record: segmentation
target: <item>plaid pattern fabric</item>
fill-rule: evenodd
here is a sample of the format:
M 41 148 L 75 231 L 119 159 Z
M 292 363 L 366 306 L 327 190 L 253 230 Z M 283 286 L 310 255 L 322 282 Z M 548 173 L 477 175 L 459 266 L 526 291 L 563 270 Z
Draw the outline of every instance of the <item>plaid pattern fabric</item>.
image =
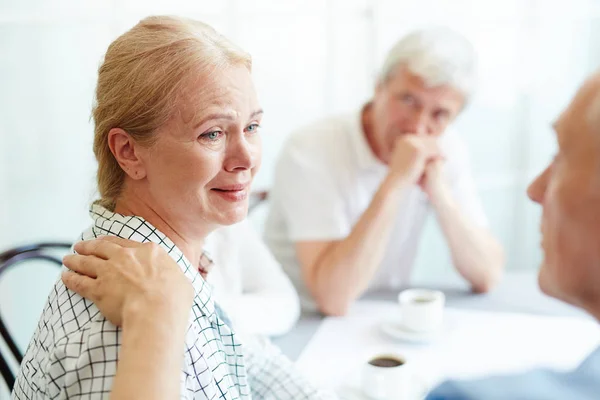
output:
M 211 298 L 211 288 L 171 240 L 143 219 L 133 216 L 124 216 L 109 211 L 98 205 L 92 205 L 90 212 L 95 224 L 81 235 L 82 240 L 92 239 L 100 235 L 113 235 L 141 242 L 154 242 L 160 244 L 178 264 L 193 284 L 195 295 L 185 341 L 185 358 L 181 376 L 180 399 L 245 399 L 250 398 L 281 399 L 302 399 L 325 398 L 330 395 L 320 393 L 296 373 L 291 363 L 269 343 L 242 347 L 237 337 L 221 317 L 221 311 Z M 119 348 L 121 344 L 121 330 L 106 320 L 93 303 L 68 290 L 59 278 L 52 290 L 37 328 L 26 352 L 12 395 L 12 399 L 108 399 L 116 371 Z

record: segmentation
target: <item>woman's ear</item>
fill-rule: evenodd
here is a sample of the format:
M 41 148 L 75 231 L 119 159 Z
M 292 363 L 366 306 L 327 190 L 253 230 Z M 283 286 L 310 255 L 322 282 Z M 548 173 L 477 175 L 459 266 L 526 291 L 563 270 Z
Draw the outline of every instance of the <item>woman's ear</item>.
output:
M 135 142 L 131 136 L 121 128 L 112 128 L 108 134 L 108 145 L 113 155 L 125 173 L 132 179 L 137 180 L 145 178 L 146 172 L 144 164 L 139 155 L 140 150 L 141 148 L 139 144 Z

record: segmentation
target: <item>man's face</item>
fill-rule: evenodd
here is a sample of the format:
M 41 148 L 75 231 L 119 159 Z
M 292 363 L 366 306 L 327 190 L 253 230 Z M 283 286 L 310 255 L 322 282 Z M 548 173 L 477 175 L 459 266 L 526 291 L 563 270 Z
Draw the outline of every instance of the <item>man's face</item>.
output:
M 600 235 L 600 127 L 593 122 L 600 120 L 597 115 L 590 120 L 591 113 L 600 111 L 593 103 L 600 93 L 600 79 L 596 77 L 587 82 L 580 90 L 572 102 L 554 125 L 558 142 L 558 153 L 549 166 L 529 185 L 528 194 L 531 199 L 541 205 L 543 209 L 541 228 L 544 257 L 539 276 L 540 287 L 545 293 L 575 305 L 585 307 L 595 301 L 600 295 L 600 247 L 598 243 Z
M 441 135 L 463 108 L 465 101 L 464 95 L 454 88 L 447 85 L 428 87 L 423 80 L 404 67 L 399 67 L 389 78 L 378 85 L 373 100 L 372 136 L 370 139 L 374 152 L 384 163 L 388 164 L 396 137 L 406 134 L 413 134 L 437 136 Z

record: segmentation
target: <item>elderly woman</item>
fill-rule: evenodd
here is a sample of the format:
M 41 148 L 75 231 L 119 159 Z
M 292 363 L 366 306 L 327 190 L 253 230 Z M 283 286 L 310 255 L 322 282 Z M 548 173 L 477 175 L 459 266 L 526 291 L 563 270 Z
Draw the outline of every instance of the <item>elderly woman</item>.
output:
M 95 127 L 94 150 L 98 163 L 98 187 L 101 198 L 90 207 L 93 224 L 82 236 L 74 251 L 79 252 L 65 262 L 89 276 L 65 276 L 70 285 L 93 300 L 94 304 L 66 287 L 62 281 L 56 282 L 22 364 L 12 396 L 16 399 L 47 398 L 105 398 L 112 392 L 114 398 L 236 399 L 241 398 L 315 398 L 321 395 L 294 371 L 289 360 L 268 345 L 256 351 L 250 346 L 243 346 L 214 301 L 211 288 L 204 279 L 208 264 L 202 250 L 206 236 L 216 228 L 241 221 L 247 214 L 249 189 L 261 159 L 261 141 L 258 131 L 262 113 L 251 78 L 251 57 L 203 23 L 170 17 L 149 17 L 111 43 L 99 71 L 94 116 Z M 166 266 L 175 261 L 187 279 Z M 93 281 L 100 289 L 93 290 L 86 279 Z M 87 241 L 100 236 L 114 237 L 96 241 Z

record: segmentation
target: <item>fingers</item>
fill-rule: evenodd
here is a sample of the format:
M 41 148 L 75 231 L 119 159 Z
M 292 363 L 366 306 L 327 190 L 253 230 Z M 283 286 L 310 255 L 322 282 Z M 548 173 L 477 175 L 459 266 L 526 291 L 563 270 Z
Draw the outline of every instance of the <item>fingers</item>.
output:
M 418 138 L 421 140 L 420 147 L 422 153 L 427 161 L 428 166 L 433 163 L 440 161 L 444 161 L 445 159 L 438 141 L 436 138 L 427 137 L 425 138 Z
M 402 135 L 397 138 L 395 145 L 397 145 L 403 142 L 407 142 L 412 144 L 412 146 L 418 149 L 428 158 L 437 156 L 441 154 L 441 150 L 437 138 L 433 137 L 427 137 L 412 135 Z
M 63 257 L 63 264 L 68 268 L 73 271 L 91 278 L 96 278 L 98 269 L 102 265 L 103 260 L 93 255 L 87 256 L 76 254 L 71 254 Z
M 441 150 L 437 139 L 430 137 L 423 137 L 419 138 L 422 144 L 422 148 L 425 154 L 429 158 L 437 158 L 441 157 Z
M 116 252 L 123 247 L 111 240 L 102 238 L 101 239 L 97 239 L 82 241 L 75 244 L 74 249 L 78 254 L 87 256 L 92 255 L 104 259 L 108 259 L 116 254 Z
M 445 161 L 444 157 L 440 155 L 440 156 L 435 157 L 428 160 L 425 166 L 426 170 L 435 170 L 440 168 L 444 165 L 444 161 Z
M 70 271 L 64 271 L 61 276 L 61 278 L 66 287 L 71 290 L 85 298 L 86 298 L 92 301 L 96 301 L 95 290 L 95 286 L 98 282 L 93 279 L 84 275 L 80 275 L 74 272 Z

